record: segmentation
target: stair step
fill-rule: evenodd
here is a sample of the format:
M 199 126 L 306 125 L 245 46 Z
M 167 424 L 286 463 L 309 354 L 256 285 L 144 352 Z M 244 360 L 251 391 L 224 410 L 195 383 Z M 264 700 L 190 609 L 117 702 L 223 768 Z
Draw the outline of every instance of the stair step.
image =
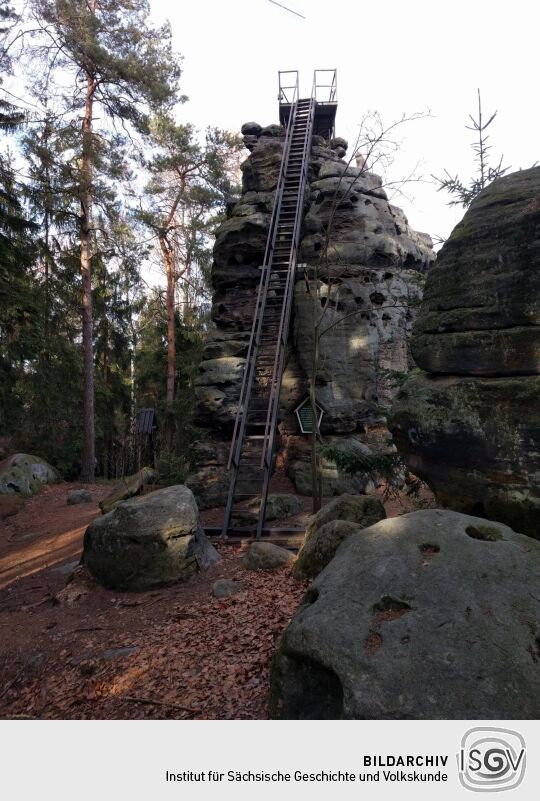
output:
M 242 426 L 243 436 L 236 465 L 233 507 L 228 507 L 230 518 L 224 522 L 230 532 L 231 522 L 243 517 L 242 522 L 255 529 L 256 511 L 251 524 L 249 509 L 237 509 L 240 502 L 260 496 L 270 465 L 271 444 L 275 431 L 268 427 L 268 414 L 274 426 L 279 376 L 274 370 L 282 365 L 283 357 L 282 327 L 290 307 L 291 273 L 297 269 L 294 257 L 300 223 L 300 216 L 304 192 L 306 152 L 314 118 L 314 105 L 312 99 L 306 98 L 297 101 L 292 128 L 289 133 L 286 160 L 278 193 L 279 212 L 272 233 L 270 257 L 266 263 L 260 267 L 264 290 L 258 299 L 255 311 L 257 337 L 255 349 L 252 353 L 250 364 L 254 381 L 244 403 Z

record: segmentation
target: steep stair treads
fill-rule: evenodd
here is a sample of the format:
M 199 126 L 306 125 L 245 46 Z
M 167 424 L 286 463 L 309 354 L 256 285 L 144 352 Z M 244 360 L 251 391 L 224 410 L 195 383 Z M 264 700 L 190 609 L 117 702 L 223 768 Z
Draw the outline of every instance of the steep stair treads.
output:
M 224 538 L 234 525 L 238 505 L 250 498 L 261 496 L 261 502 L 257 520 L 257 537 L 261 536 L 264 524 L 269 482 L 273 471 L 273 452 L 285 351 L 290 320 L 300 231 L 315 112 L 315 98 L 294 101 L 291 107 L 281 167 L 257 298 L 250 343 L 231 446 L 229 462 L 231 478 L 222 532 Z M 242 511 L 245 525 L 246 509 Z

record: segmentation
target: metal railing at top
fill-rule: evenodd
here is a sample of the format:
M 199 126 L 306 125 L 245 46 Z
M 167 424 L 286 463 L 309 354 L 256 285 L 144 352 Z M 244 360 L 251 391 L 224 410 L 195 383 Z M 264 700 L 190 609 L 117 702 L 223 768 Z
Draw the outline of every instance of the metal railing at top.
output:
M 279 89 L 278 98 L 279 104 L 290 105 L 295 103 L 298 98 L 299 86 L 299 74 L 297 70 L 292 70 L 290 71 L 278 71 Z
M 265 467 L 264 478 L 256 536 L 261 538 L 265 517 L 265 512 L 271 474 L 272 463 L 282 377 L 284 366 L 285 351 L 288 335 L 291 313 L 298 251 L 302 221 L 302 212 L 304 197 L 304 193 L 307 181 L 314 118 L 316 105 L 313 94 L 309 106 L 309 112 L 303 146 L 303 160 L 298 191 L 291 251 L 284 295 L 284 301 L 280 318 L 278 337 L 272 377 L 270 384 L 270 395 L 264 434 L 261 463 L 261 467 Z
M 293 105 L 287 126 L 284 147 L 266 246 L 261 272 L 247 354 L 239 400 L 237 408 L 227 467 L 238 467 L 246 422 L 246 416 L 247 408 L 255 373 L 257 353 L 268 289 L 272 261 L 280 213 L 291 139 L 295 118 L 295 108 Z M 296 102 L 298 91 L 298 75 L 296 71 L 296 80 L 294 97 Z
M 337 69 L 331 70 L 315 70 L 314 74 L 312 95 L 315 99 L 317 103 L 337 103 Z

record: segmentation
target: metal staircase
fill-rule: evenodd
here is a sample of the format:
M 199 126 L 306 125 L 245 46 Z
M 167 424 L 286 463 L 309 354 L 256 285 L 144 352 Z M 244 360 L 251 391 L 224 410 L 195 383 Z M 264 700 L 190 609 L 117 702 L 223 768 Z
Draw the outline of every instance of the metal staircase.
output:
M 261 498 L 255 536 L 260 537 L 263 531 L 269 483 L 273 470 L 274 443 L 277 424 L 281 383 L 292 306 L 300 231 L 303 213 L 304 197 L 316 108 L 316 88 L 309 99 L 298 99 L 298 73 L 296 82 L 287 88 L 289 97 L 280 85 L 280 102 L 284 99 L 289 109 L 283 155 L 260 280 L 248 352 L 229 457 L 231 477 L 222 533 L 225 538 L 235 527 L 235 513 L 238 504 L 255 497 Z

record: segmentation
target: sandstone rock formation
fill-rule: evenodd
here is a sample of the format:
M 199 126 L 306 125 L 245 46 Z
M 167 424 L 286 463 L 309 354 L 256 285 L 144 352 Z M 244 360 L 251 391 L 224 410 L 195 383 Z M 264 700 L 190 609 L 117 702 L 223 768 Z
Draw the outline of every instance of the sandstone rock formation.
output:
M 296 515 L 302 511 L 303 507 L 301 500 L 294 495 L 283 493 L 271 493 L 267 496 L 266 513 L 266 520 L 279 520 Z M 252 510 L 258 514 L 260 506 L 260 499 L 255 499 L 248 504 L 248 509 Z
M 345 718 L 350 719 L 537 719 L 540 713 L 539 634 L 540 544 L 504 526 L 451 511 L 425 510 L 382 521 L 345 540 L 326 569 L 316 578 L 281 640 L 271 667 L 270 716 L 285 719 Z
M 57 483 L 60 479 L 58 472 L 44 460 L 36 456 L 23 453 L 16 453 L 0 462 L 0 494 L 18 494 L 22 496 L 29 497 L 40 491 L 45 484 Z
M 301 435 L 294 411 L 308 391 L 314 341 L 314 323 L 322 314 L 321 304 L 328 302 L 324 317 L 328 330 L 320 340 L 320 367 L 317 378 L 317 397 L 324 410 L 322 432 L 334 445 L 346 437 L 362 441 L 366 425 L 378 417 L 377 402 L 387 403 L 392 393 L 383 370 L 407 370 L 409 361 L 407 341 L 426 270 L 434 258 L 429 237 L 411 230 L 401 210 L 389 203 L 380 178 L 343 160 L 347 143 L 338 137 L 330 142 L 314 135 L 305 200 L 301 247 L 288 356 L 282 384 L 280 423 L 280 460 L 300 493 L 310 494 L 308 437 Z M 215 325 L 208 338 L 196 383 L 198 424 L 207 430 L 197 461 L 199 469 L 187 480 L 202 507 L 224 502 L 228 484 L 224 469 L 228 445 L 236 412 L 257 291 L 281 160 L 285 133 L 281 126 L 261 126 L 251 121 L 243 126 L 244 142 L 250 154 L 242 165 L 243 191 L 238 203 L 230 204 L 229 219 L 217 230 L 212 275 L 214 292 L 212 314 Z M 324 494 L 365 491 L 365 480 L 342 476 L 332 463 L 326 468 Z
M 347 537 L 360 530 L 357 524 L 343 520 L 334 520 L 318 528 L 310 538 L 303 543 L 293 567 L 292 573 L 295 578 L 302 580 L 315 578 L 332 560 L 339 546 Z
M 352 522 L 356 524 L 358 528 L 365 528 L 385 518 L 386 514 L 383 504 L 379 499 L 367 496 L 342 494 L 344 495 L 331 501 L 312 517 L 305 533 L 305 541 L 309 540 L 320 528 L 330 522 L 337 520 Z
M 141 497 L 129 499 L 116 505 L 113 511 L 95 519 L 85 532 L 83 558 L 85 565 L 93 576 L 107 588 L 121 590 L 146 590 L 150 588 L 187 580 L 201 569 L 206 568 L 220 557 L 204 535 L 194 497 L 187 487 L 179 485 L 165 488 Z
M 385 518 L 386 514 L 383 504 L 379 499 L 368 496 L 345 494 L 329 503 L 313 516 L 306 530 L 304 540 L 293 568 L 293 575 L 299 579 L 314 578 L 331 560 L 341 542 L 353 533 L 368 527 Z
M 442 249 L 426 283 L 424 298 L 413 332 L 412 351 L 417 364 L 428 373 L 411 377 L 396 398 L 390 423 L 398 448 L 406 457 L 410 469 L 428 482 L 442 504 L 458 510 L 504 521 L 517 530 L 540 539 L 540 167 L 511 174 L 493 182 L 475 200 Z
M 294 560 L 293 554 L 289 551 L 282 547 L 269 542 L 253 541 L 249 546 L 243 557 L 243 563 L 246 568 L 250 570 L 272 570 L 290 563 Z

